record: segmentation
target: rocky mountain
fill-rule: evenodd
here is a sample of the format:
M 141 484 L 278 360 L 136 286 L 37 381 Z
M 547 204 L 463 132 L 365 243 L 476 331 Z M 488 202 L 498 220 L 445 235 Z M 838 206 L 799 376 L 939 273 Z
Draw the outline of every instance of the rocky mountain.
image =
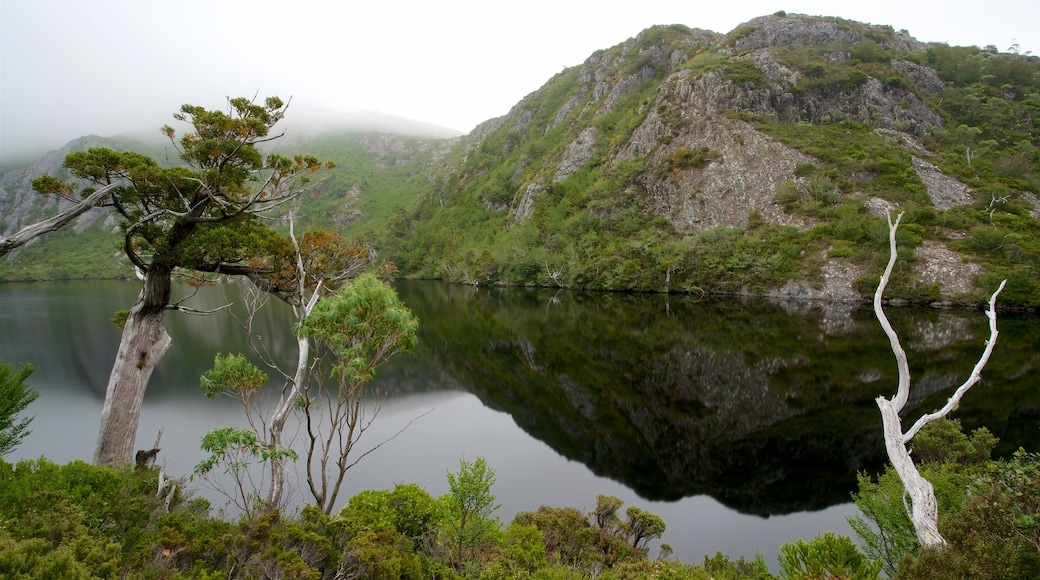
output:
M 604 289 L 743 293 L 854 300 L 869 294 L 886 256 L 884 213 L 906 211 L 904 244 L 914 251 L 912 268 L 893 289 L 907 299 L 926 301 L 975 300 L 991 287 L 993 276 L 1011 276 L 1023 290 L 1014 300 L 1036 304 L 1036 255 L 1038 170 L 1036 109 L 1039 63 L 1035 58 L 924 44 L 890 27 L 780 13 L 752 20 L 725 35 L 677 26 L 652 28 L 561 73 L 516 105 L 506 116 L 486 122 L 461 141 L 459 152 L 433 172 L 434 186 L 394 229 L 399 237 L 395 257 L 404 272 L 477 284 L 527 284 Z M 1026 262 L 1001 254 L 994 232 L 1013 237 Z M 1014 126 L 981 128 L 981 120 L 996 121 L 1010 113 Z M 984 141 L 985 156 L 963 160 Z
M 468 135 L 447 140 L 382 134 L 320 135 L 293 144 L 338 162 L 337 175 L 303 201 L 319 225 L 365 236 L 406 275 L 482 285 L 531 285 L 613 290 L 748 294 L 857 301 L 870 294 L 887 254 L 885 213 L 905 212 L 899 243 L 904 262 L 890 286 L 891 297 L 940 304 L 978 302 L 1004 277 L 1010 280 L 1001 302 L 1026 307 L 1040 305 L 1040 127 L 1040 58 L 919 42 L 903 31 L 840 19 L 779 13 L 750 20 L 725 35 L 676 25 L 650 28 L 563 71 L 515 105 L 507 115 L 483 123 Z M 6 185 L 1 199 L 14 199 Z

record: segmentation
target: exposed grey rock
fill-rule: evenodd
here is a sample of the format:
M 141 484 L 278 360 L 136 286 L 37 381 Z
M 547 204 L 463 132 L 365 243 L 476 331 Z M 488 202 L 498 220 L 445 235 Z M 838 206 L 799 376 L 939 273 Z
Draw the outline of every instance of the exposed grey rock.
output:
M 981 267 L 975 263 L 962 261 L 961 255 L 946 248 L 942 243 L 926 240 L 915 251 L 915 255 L 920 263 L 919 276 L 921 283 L 926 286 L 937 284 L 941 289 L 943 296 L 950 296 L 960 294 L 967 294 L 978 290 L 975 280 L 977 275 L 981 272 Z
M 937 209 L 946 210 L 958 205 L 965 205 L 975 202 L 971 190 L 965 185 L 957 180 L 942 173 L 939 168 L 915 156 L 912 159 L 912 165 L 915 171 L 925 185 L 929 196 L 933 204 Z
M 884 218 L 888 215 L 892 215 L 895 209 L 895 205 L 888 201 L 881 198 L 873 197 L 867 198 L 866 205 L 868 211 L 873 215 L 877 217 Z
M 700 168 L 689 168 L 664 175 L 649 172 L 638 180 L 645 189 L 653 210 L 671 221 L 676 229 L 700 231 L 720 225 L 746 226 L 751 212 L 756 211 L 769 223 L 809 227 L 805 219 L 786 214 L 773 201 L 773 193 L 780 184 L 793 178 L 794 168 L 800 163 L 813 162 L 812 158 L 771 139 L 744 122 L 709 113 L 713 108 L 710 85 L 675 85 L 678 94 L 687 94 L 687 99 L 679 106 L 685 121 L 673 130 L 656 110 L 651 111 L 618 155 L 622 160 L 648 156 L 647 166 L 667 166 L 667 160 L 678 147 L 697 149 L 705 147 L 721 157 Z M 668 145 L 661 145 L 666 136 L 671 139 Z M 659 94 L 659 102 L 671 96 Z
M 563 153 L 563 157 L 553 177 L 553 182 L 559 182 L 565 179 L 572 173 L 584 165 L 588 161 L 592 154 L 597 134 L 596 128 L 591 126 L 585 128 L 567 147 Z
M 1025 192 L 1020 196 L 1031 205 L 1033 209 L 1030 211 L 1030 215 L 1035 219 L 1040 219 L 1040 201 L 1035 194 L 1029 192 Z
M 914 39 L 903 31 L 893 32 L 890 26 L 870 25 L 848 21 L 838 18 L 825 18 L 795 14 L 787 14 L 782 16 L 772 15 L 755 18 L 737 27 L 734 32 L 739 34 L 733 44 L 736 51 L 756 50 L 781 46 L 798 47 L 824 45 L 829 43 L 844 44 L 852 44 L 869 40 L 877 42 L 882 48 L 899 52 L 914 52 L 925 49 L 926 45 Z
M 920 91 L 928 95 L 934 95 L 939 93 L 945 88 L 945 84 L 934 69 L 909 61 L 893 59 L 888 63 L 898 70 L 912 82 L 916 90 Z
M 513 224 L 520 224 L 527 220 L 533 212 L 533 208 L 534 200 L 545 190 L 540 183 L 531 183 L 526 187 L 519 203 L 515 205 L 511 212 L 510 218 Z

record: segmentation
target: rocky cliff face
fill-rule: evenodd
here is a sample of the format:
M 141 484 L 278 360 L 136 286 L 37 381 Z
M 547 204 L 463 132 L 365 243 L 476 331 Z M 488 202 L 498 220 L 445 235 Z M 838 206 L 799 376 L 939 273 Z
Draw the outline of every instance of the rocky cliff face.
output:
M 808 215 L 786 211 L 774 196 L 781 185 L 792 183 L 803 193 L 811 186 L 805 174 L 827 164 L 764 131 L 755 119 L 782 125 L 830 126 L 848 122 L 872 128 L 877 139 L 905 155 L 907 173 L 915 173 L 934 209 L 945 211 L 976 202 L 972 188 L 939 170 L 924 139 L 944 129 L 943 118 L 925 102 L 946 86 L 936 71 L 920 63 L 919 54 L 929 47 L 900 31 L 839 19 L 780 14 L 753 19 L 726 35 L 676 26 L 651 28 L 615 47 L 595 53 L 581 65 L 565 71 L 517 104 L 506 116 L 485 123 L 463 140 L 466 152 L 494 154 L 507 169 L 473 162 L 474 154 L 441 167 L 437 173 L 448 182 L 455 178 L 487 198 L 489 189 L 508 186 L 507 202 L 483 203 L 488 214 L 507 212 L 506 228 L 523 227 L 532 217 L 541 197 L 583 170 L 605 175 L 625 163 L 638 168 L 619 194 L 669 222 L 679 236 L 688 238 L 720 226 L 747 228 L 752 220 L 807 231 L 820 223 Z M 980 266 L 965 261 L 944 239 L 930 240 L 917 249 L 921 285 L 936 285 L 944 297 L 980 292 L 975 282 Z M 853 282 L 869 272 L 863 264 L 828 256 L 825 249 L 816 258 L 823 263 L 820 279 L 797 281 L 764 291 L 767 295 L 861 301 Z M 863 189 L 832 192 L 839 200 L 857 198 L 876 217 L 897 209 L 897 205 Z M 510 176 L 494 184 L 473 184 L 496 171 Z M 849 179 L 867 184 L 876 176 L 866 171 Z M 612 215 L 610 207 L 597 207 L 591 218 Z M 951 231 L 951 240 L 964 234 Z

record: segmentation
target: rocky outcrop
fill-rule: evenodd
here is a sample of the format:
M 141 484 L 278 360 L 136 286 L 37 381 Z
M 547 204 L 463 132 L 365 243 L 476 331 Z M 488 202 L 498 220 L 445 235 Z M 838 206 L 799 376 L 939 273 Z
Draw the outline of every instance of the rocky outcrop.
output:
M 904 31 L 894 32 L 890 26 L 864 24 L 843 19 L 780 13 L 753 19 L 737 27 L 728 37 L 736 51 L 752 51 L 782 46 L 794 48 L 827 45 L 851 45 L 868 40 L 876 42 L 885 49 L 906 53 L 922 50 L 927 46 L 912 38 Z
M 943 90 L 943 84 L 935 71 L 910 60 L 891 58 L 887 64 L 906 79 L 900 83 L 868 76 L 851 83 L 813 87 L 806 72 L 785 63 L 781 51 L 820 46 L 836 47 L 826 57 L 841 62 L 852 60 L 858 47 L 907 55 L 927 47 L 900 31 L 838 19 L 776 14 L 751 20 L 725 36 L 695 32 L 661 45 L 640 45 L 653 31 L 589 58 L 575 73 L 577 88 L 560 101 L 544 131 L 552 130 L 581 115 L 609 113 L 624 97 L 657 86 L 652 99 L 643 101 L 644 118 L 625 141 L 617 144 L 613 159 L 644 162 L 647 169 L 637 177 L 630 195 L 643 197 L 647 209 L 664 217 L 680 232 L 698 232 L 722 225 L 746 227 L 752 214 L 772 224 L 809 228 L 814 225 L 805 218 L 785 213 L 772 196 L 785 181 L 801 182 L 794 172 L 800 166 L 818 161 L 767 136 L 730 113 L 739 112 L 788 123 L 826 123 L 856 121 L 870 125 L 912 153 L 913 165 L 937 210 L 974 202 L 970 189 L 924 160 L 931 155 L 920 143 L 919 138 L 942 127 L 942 119 L 919 98 Z M 561 181 L 590 162 L 596 140 L 601 138 L 593 125 L 580 130 L 554 163 L 555 172 L 533 184 L 527 182 L 509 210 L 517 224 L 530 215 L 531 201 L 548 183 Z M 823 283 L 793 282 L 769 295 L 848 301 L 862 300 L 852 283 L 865 273 L 863 268 L 824 259 Z M 944 296 L 969 294 L 978 268 L 967 263 L 954 268 L 954 254 L 944 247 L 929 245 L 918 251 L 924 285 L 938 284 Z M 738 62 L 758 81 L 732 79 L 725 67 L 699 68 L 689 63 L 707 47 Z M 511 112 L 526 131 L 552 85 L 545 86 Z M 711 151 L 710 162 L 679 168 L 671 161 L 680 149 Z M 893 208 L 884 200 L 870 199 L 868 204 L 878 216 Z
M 946 210 L 958 205 L 965 205 L 975 202 L 969 187 L 955 179 L 943 174 L 939 168 L 915 156 L 911 158 L 913 168 L 926 187 L 929 197 L 936 208 L 942 210 Z
M 591 158 L 596 139 L 597 132 L 595 127 L 587 127 L 568 145 L 563 154 L 563 157 L 553 177 L 553 182 L 558 182 L 566 179 L 569 175 L 582 166 Z

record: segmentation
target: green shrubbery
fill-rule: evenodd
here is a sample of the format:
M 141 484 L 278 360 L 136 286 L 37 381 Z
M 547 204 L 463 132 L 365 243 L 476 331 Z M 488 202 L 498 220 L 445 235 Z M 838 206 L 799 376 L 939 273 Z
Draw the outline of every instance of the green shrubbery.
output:
M 921 465 L 921 472 L 934 486 L 940 514 L 939 529 L 948 542 L 944 548 L 919 551 L 913 527 L 907 515 L 902 484 L 891 467 L 876 478 L 860 475 L 859 492 L 853 496 L 862 515 L 850 519 L 850 524 L 864 540 L 866 553 L 884 563 L 885 572 L 892 578 L 1032 578 L 1040 575 L 1040 455 L 1019 450 L 1010 460 L 994 461 L 987 460 L 997 440 L 984 428 L 976 430 L 969 437 L 961 432 L 959 422 L 945 419 L 928 424 L 915 438 L 914 456 Z
M 408 579 L 581 579 L 591 577 L 624 580 L 652 577 L 678 579 L 774 579 L 760 554 L 754 561 L 732 560 L 720 553 L 698 565 L 673 560 L 666 544 L 657 560 L 649 558 L 647 543 L 662 536 L 666 528 L 662 518 L 631 505 L 621 518 L 622 500 L 599 495 L 596 509 L 587 514 L 572 508 L 539 507 L 535 512 L 520 512 L 504 530 L 493 513 L 497 506 L 491 490 L 496 475 L 482 459 L 461 462 L 459 471 L 449 475 L 450 492 L 436 499 L 417 486 L 399 484 L 392 490 L 365 491 L 353 497 L 338 514 L 328 515 L 310 505 L 292 517 L 273 509 L 230 522 L 209 515 L 209 502 L 176 496 L 168 507 L 155 498 L 157 472 L 150 469 L 114 469 L 75 462 L 61 466 L 42 460 L 0 465 L 0 576 L 7 578 L 220 578 L 233 577 Z M 812 566 L 816 555 L 801 557 Z
M 458 473 L 448 473 L 450 492 L 437 499 L 418 486 L 399 484 L 391 490 L 366 491 L 354 496 L 338 514 L 328 515 L 310 505 L 291 517 L 272 508 L 233 522 L 211 516 L 208 502 L 176 495 L 168 506 L 155 497 L 157 472 L 150 469 L 113 469 L 74 462 L 61 466 L 42 460 L 0 464 L 0 576 L 7 578 L 223 578 L 231 574 L 243 577 L 305 578 L 426 579 L 576 579 L 594 577 L 620 580 L 658 578 L 705 580 L 775 580 L 760 554 L 750 561 L 717 554 L 696 565 L 671 559 L 668 544 L 661 544 L 658 559 L 650 558 L 647 542 L 661 538 L 666 528 L 662 518 L 631 505 L 621 517 L 622 500 L 601 494 L 592 512 L 543 506 L 534 511 L 520 512 L 504 530 L 495 515 L 494 471 L 480 458 L 461 462 Z M 956 421 L 940 420 L 930 424 L 918 434 L 915 456 L 935 487 L 941 515 L 940 528 L 949 543 L 941 550 L 918 551 L 913 528 L 906 515 L 901 482 L 890 469 L 875 479 L 863 475 L 854 498 L 863 515 L 850 521 L 865 543 L 865 554 L 849 539 L 828 533 L 782 546 L 778 558 L 781 579 L 877 578 L 882 567 L 893 578 L 1025 578 L 1040 575 L 1040 455 L 1021 451 L 1008 461 L 987 460 L 996 440 L 985 428 L 964 436 Z

